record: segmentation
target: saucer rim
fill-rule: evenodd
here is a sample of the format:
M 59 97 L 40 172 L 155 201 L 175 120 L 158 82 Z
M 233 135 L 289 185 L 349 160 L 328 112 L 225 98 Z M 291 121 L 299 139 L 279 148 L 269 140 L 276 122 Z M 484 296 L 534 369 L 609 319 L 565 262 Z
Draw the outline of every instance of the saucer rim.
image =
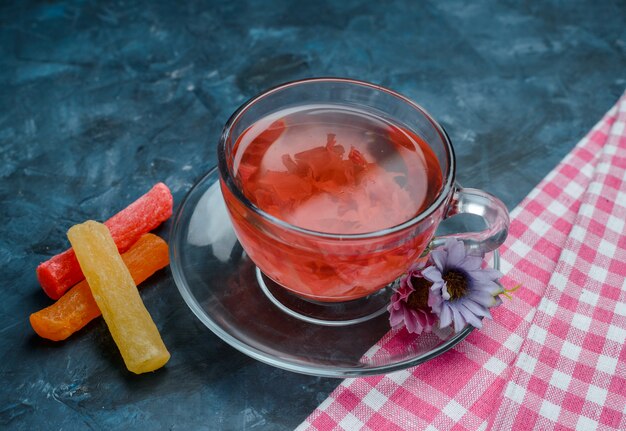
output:
M 263 363 L 289 371 L 312 376 L 334 378 L 345 378 L 378 375 L 406 369 L 421 364 L 446 352 L 465 339 L 475 328 L 469 324 L 460 332 L 454 335 L 443 344 L 427 352 L 408 359 L 389 364 L 369 366 L 365 364 L 353 367 L 313 365 L 292 361 L 279 359 L 241 341 L 230 334 L 210 318 L 191 292 L 183 270 L 177 240 L 182 234 L 181 230 L 185 227 L 181 221 L 186 208 L 195 192 L 207 181 L 211 181 L 210 177 L 216 176 L 209 186 L 219 182 L 219 173 L 217 165 L 205 173 L 191 187 L 185 195 L 177 209 L 169 232 L 170 244 L 169 250 L 170 262 L 170 270 L 175 284 L 183 299 L 194 315 L 212 332 L 229 345 L 244 354 Z M 498 248 L 493 253 L 493 267 L 498 270 L 500 257 Z

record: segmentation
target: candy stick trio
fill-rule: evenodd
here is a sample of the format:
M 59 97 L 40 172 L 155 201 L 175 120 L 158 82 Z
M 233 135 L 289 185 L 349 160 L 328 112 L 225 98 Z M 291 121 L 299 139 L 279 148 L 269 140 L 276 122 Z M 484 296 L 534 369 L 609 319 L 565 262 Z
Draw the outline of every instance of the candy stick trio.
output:
M 69 229 L 68 235 L 72 248 L 49 259 L 37 267 L 37 275 L 44 292 L 53 299 L 59 299 L 55 304 L 30 315 L 31 326 L 41 337 L 56 341 L 65 339 L 83 327 L 90 321 L 102 314 L 128 369 L 137 374 L 155 370 L 165 365 L 170 356 L 151 317 L 143 304 L 136 287 L 155 272 L 169 264 L 168 247 L 164 240 L 149 233 L 172 215 L 173 199 L 169 189 L 164 183 L 159 183 L 143 196 L 102 224 L 91 220 Z

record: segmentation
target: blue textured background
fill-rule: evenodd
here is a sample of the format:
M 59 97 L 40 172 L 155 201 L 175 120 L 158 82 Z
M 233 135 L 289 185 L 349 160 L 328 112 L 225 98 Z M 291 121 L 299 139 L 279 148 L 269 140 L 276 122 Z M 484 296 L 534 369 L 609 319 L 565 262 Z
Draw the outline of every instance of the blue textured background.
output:
M 51 303 L 38 287 L 34 269 L 38 263 L 67 247 L 65 232 L 72 224 L 91 218 L 105 219 L 161 180 L 169 184 L 178 203 L 195 179 L 215 164 L 215 145 L 225 120 L 244 100 L 271 85 L 308 76 L 349 76 L 382 84 L 403 93 L 424 106 L 448 129 L 459 157 L 461 183 L 497 193 L 511 209 L 570 149 L 618 98 L 626 86 L 626 3 L 622 1 L 527 2 L 405 1 L 343 1 L 175 2 L 157 0 L 130 2 L 64 1 L 60 2 L 6 1 L 0 7 L 0 260 L 2 271 L 0 307 L 0 429 L 109 429 L 236 429 L 281 430 L 294 428 L 339 382 L 298 375 L 265 366 L 231 349 L 203 327 L 186 307 L 166 270 L 152 278 L 142 295 L 173 356 L 166 368 L 152 375 L 134 376 L 127 372 L 101 319 L 63 343 L 46 342 L 33 334 L 27 315 Z M 158 232 L 166 236 L 169 223 Z

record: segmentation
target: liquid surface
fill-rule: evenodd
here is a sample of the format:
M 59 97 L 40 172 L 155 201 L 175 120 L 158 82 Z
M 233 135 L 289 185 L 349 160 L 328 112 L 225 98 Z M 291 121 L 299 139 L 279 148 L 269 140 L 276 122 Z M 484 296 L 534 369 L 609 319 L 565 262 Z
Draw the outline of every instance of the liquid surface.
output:
M 249 200 L 260 209 L 293 225 L 318 232 L 352 234 L 373 232 L 398 225 L 416 216 L 433 202 L 442 186 L 442 174 L 435 156 L 430 148 L 415 134 L 369 113 L 341 106 L 311 105 L 281 111 L 264 118 L 254 124 L 241 135 L 235 146 L 233 168 L 236 180 Z

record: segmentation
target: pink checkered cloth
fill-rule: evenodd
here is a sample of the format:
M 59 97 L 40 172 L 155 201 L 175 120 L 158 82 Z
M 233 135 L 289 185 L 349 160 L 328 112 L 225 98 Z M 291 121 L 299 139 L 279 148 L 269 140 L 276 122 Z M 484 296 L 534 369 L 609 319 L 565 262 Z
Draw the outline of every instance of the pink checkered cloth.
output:
M 493 311 L 493 321 L 488 321 L 482 330 L 476 330 L 454 349 L 421 366 L 381 376 L 346 379 L 296 430 L 472 430 L 563 430 L 626 429 L 626 229 L 626 97 L 625 93 L 620 100 L 574 149 L 529 195 L 512 213 L 510 235 L 502 250 L 503 285 L 510 287 L 520 283 L 524 286 L 514 294 L 514 298 Z M 393 338 L 385 337 L 377 347 L 392 350 Z

